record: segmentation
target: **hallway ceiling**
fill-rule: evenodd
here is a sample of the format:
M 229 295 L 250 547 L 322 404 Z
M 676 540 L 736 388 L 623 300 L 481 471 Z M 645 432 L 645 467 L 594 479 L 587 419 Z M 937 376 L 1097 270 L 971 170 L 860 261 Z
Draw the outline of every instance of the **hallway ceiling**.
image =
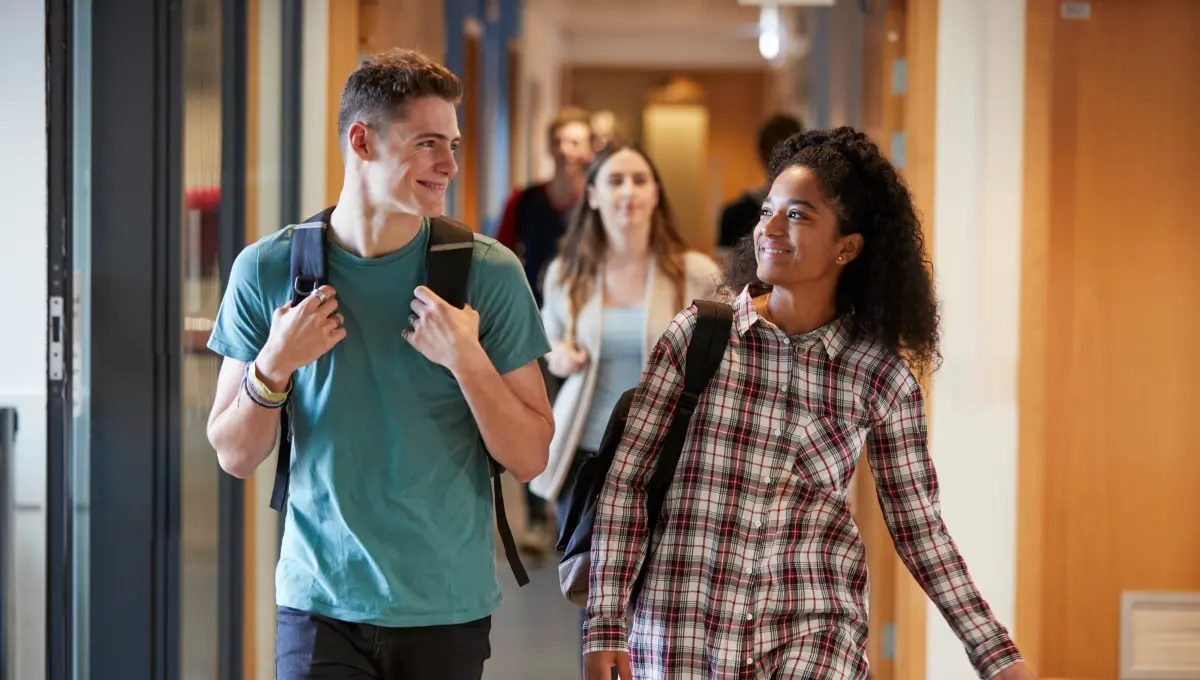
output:
M 661 66 L 707 68 L 754 68 L 767 66 L 757 51 L 759 7 L 739 5 L 738 0 L 608 0 L 602 3 L 591 0 L 533 0 L 529 11 L 547 12 L 554 16 L 562 32 L 567 60 L 573 63 L 620 66 Z

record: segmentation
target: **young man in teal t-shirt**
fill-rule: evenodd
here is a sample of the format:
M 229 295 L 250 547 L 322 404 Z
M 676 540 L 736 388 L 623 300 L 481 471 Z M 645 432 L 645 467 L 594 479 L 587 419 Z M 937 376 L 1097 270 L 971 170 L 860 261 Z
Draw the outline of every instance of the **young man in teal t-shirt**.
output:
M 290 400 L 294 441 L 285 527 L 277 574 L 277 679 L 354 678 L 478 680 L 489 653 L 490 616 L 498 604 L 488 452 L 521 482 L 535 477 L 545 466 L 554 424 L 537 359 L 550 350 L 536 304 L 518 258 L 494 240 L 476 234 L 465 309 L 449 305 L 423 286 L 430 217 L 444 214 L 446 187 L 458 170 L 454 156 L 459 140 L 456 111 L 462 89 L 459 79 L 415 51 L 393 50 L 370 58 L 349 77 L 342 96 L 338 127 L 345 162 L 344 187 L 326 228 L 329 283 L 294 307 L 290 304 L 290 228 L 268 236 L 244 250 L 236 259 L 208 347 L 225 356 L 207 432 L 223 469 L 239 478 L 251 475 L 275 447 L 281 402 Z

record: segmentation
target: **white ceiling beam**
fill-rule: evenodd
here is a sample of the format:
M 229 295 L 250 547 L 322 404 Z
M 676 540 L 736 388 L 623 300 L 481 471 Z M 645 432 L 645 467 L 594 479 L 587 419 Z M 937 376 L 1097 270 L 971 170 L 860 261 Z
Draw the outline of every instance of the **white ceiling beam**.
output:
M 757 41 L 748 39 L 704 40 L 691 35 L 663 34 L 648 40 L 644 35 L 599 35 L 574 33 L 562 43 L 564 47 L 563 59 L 565 63 L 576 66 L 607 66 L 614 67 L 724 69 L 768 68 L 758 51 Z
M 716 6 L 690 5 L 685 2 L 642 2 L 617 11 L 610 3 L 597 2 L 559 7 L 558 16 L 564 28 L 573 31 L 665 31 L 676 32 L 738 26 L 757 23 L 759 15 L 758 8 L 741 7 L 731 2 Z

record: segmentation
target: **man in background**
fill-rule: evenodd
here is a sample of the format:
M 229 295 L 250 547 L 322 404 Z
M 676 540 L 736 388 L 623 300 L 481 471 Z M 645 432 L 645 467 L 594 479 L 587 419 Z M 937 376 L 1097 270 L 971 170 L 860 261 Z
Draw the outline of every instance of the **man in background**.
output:
M 548 182 L 534 184 L 524 189 L 516 190 L 509 198 L 495 239 L 517 253 L 523 262 L 525 271 L 540 307 L 541 301 L 541 276 L 544 269 L 555 256 L 558 244 L 565 231 L 567 215 L 578 202 L 582 194 L 586 169 L 594 157 L 590 116 L 586 111 L 573 107 L 561 109 L 548 130 L 550 152 L 554 161 L 554 174 Z
M 733 247 L 741 238 L 750 234 L 759 221 L 762 203 L 769 191 L 769 186 L 764 185 L 745 192 L 722 208 L 719 221 L 718 253 L 722 253 Z M 777 145 L 793 135 L 803 131 L 803 125 L 797 118 L 782 114 L 776 114 L 763 123 L 758 132 L 757 140 L 759 161 L 766 172 L 772 151 Z

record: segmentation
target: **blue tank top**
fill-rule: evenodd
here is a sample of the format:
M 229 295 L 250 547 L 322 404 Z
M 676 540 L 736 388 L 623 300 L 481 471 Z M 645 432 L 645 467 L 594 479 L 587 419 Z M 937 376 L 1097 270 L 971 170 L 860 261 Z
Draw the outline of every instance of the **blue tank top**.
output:
M 598 361 L 595 389 L 578 447 L 591 452 L 599 449 L 610 414 L 623 392 L 636 386 L 641 374 L 645 358 L 643 354 L 644 314 L 642 307 L 605 308 L 603 312 L 600 355 Z

